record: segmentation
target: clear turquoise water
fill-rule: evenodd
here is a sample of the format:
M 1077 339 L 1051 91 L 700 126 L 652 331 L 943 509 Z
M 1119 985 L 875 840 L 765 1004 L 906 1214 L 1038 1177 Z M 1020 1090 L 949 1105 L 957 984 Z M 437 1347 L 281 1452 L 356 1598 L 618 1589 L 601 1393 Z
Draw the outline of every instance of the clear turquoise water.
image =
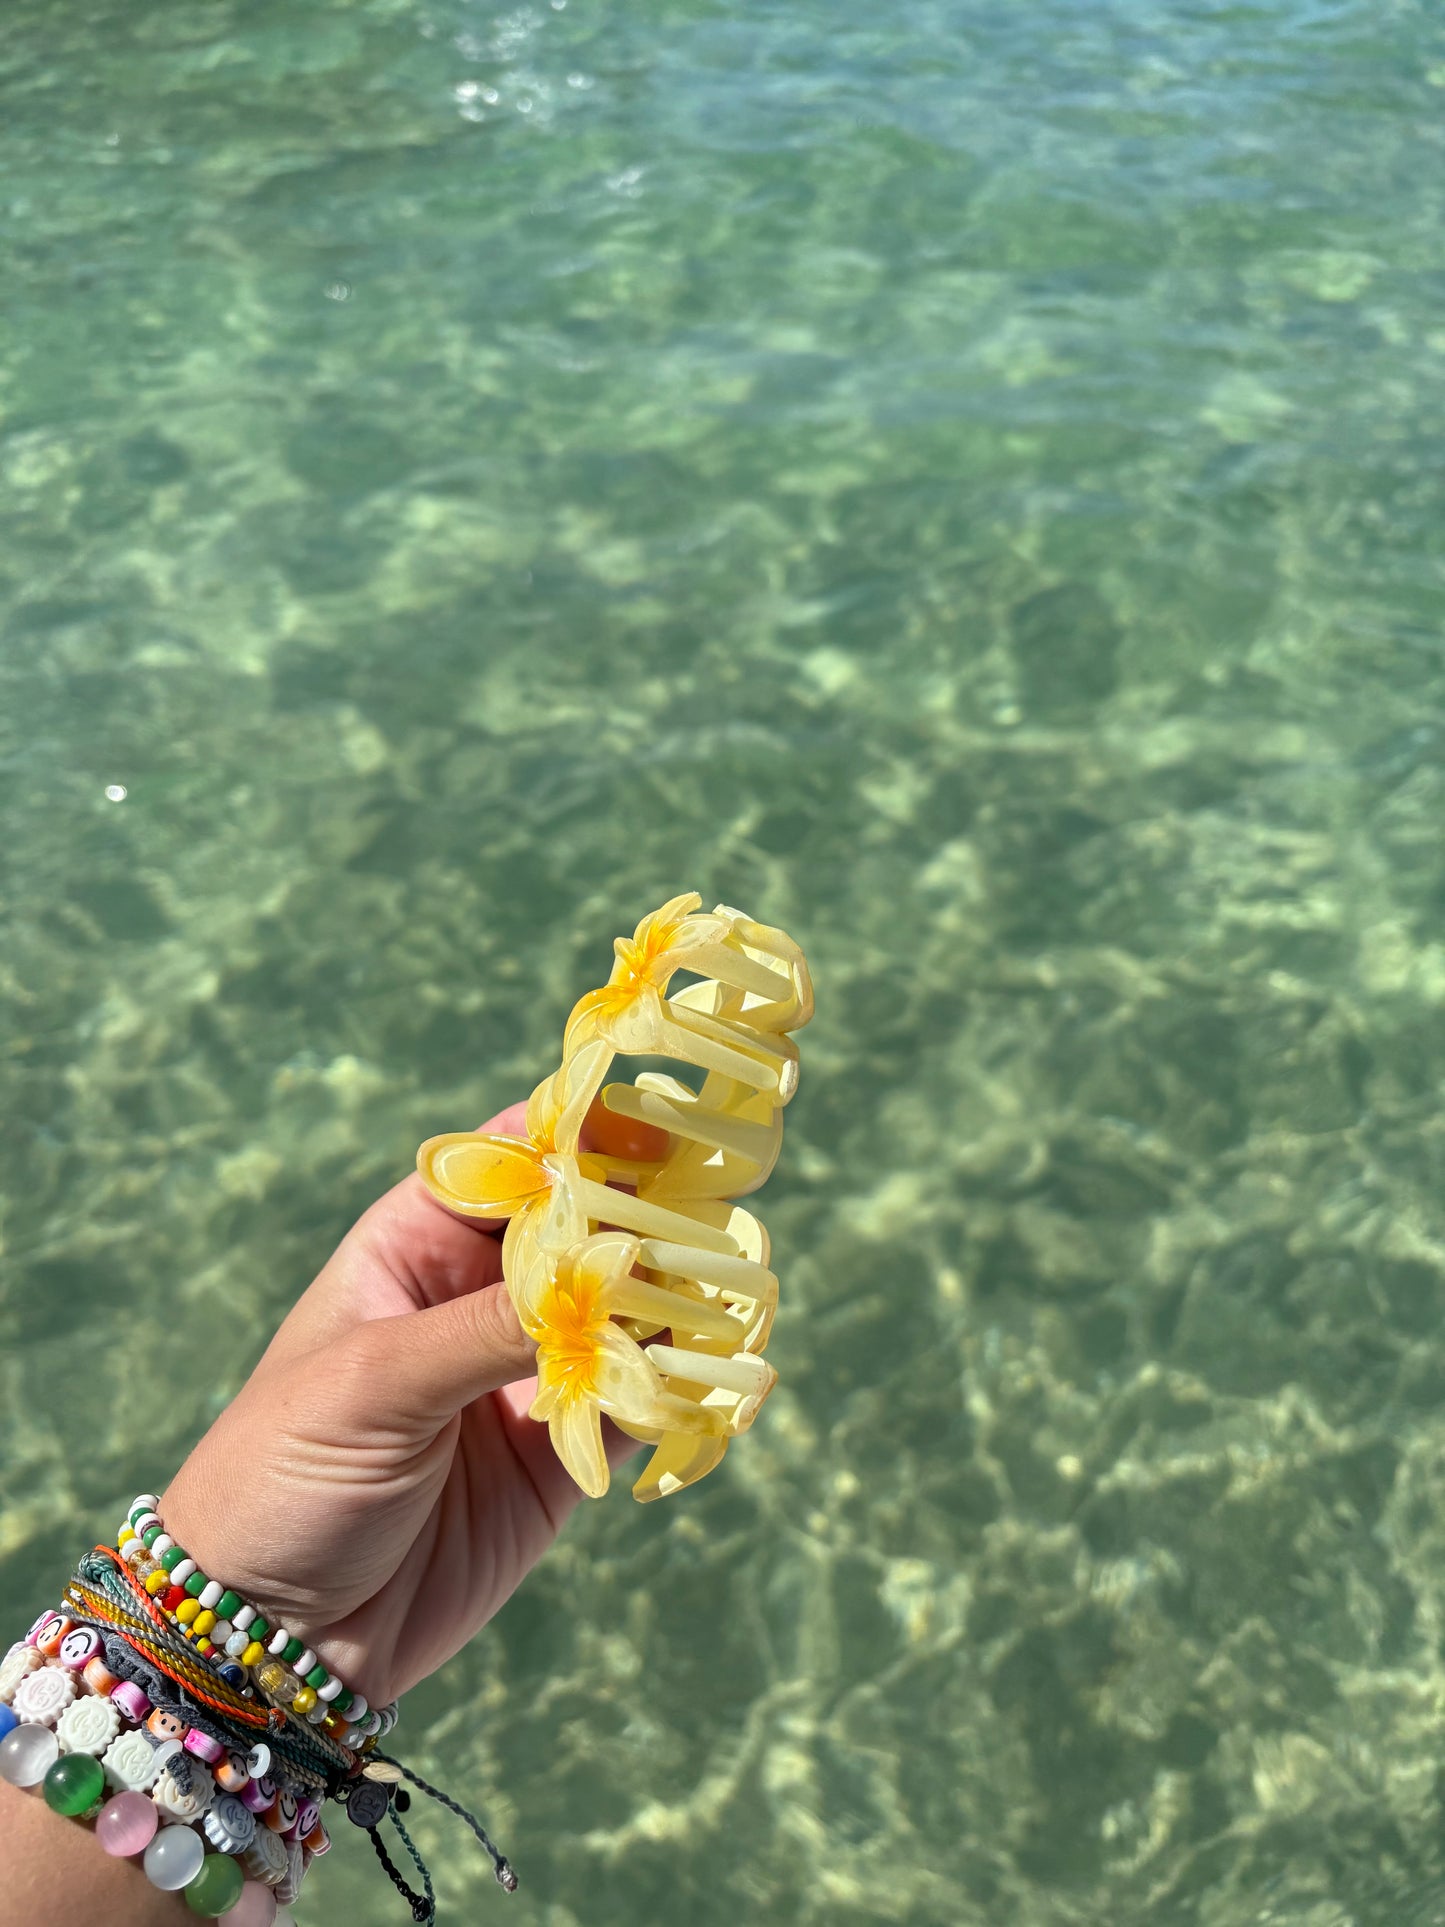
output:
M 596 1506 L 482 1638 L 412 1701 L 414 1757 L 483 1807 L 525 1883 L 507 1902 L 463 1839 L 421 1820 L 449 1917 L 552 1927 L 1041 1923 L 1420 1923 L 1445 1921 L 1439 1763 L 1445 1755 L 1445 663 L 1440 640 L 1445 424 L 1445 26 L 1423 3 L 1077 4 L 468 4 L 10 0 L 0 48 L 0 1604 L 14 1624 L 136 1487 L 167 1475 L 356 1210 L 408 1167 L 416 1142 L 523 1094 L 553 1059 L 563 1013 L 640 910 L 690 885 L 790 927 L 814 957 L 821 1006 L 767 1215 L 785 1285 L 775 1400 L 719 1476 L 667 1507 Z M 301 1915 L 379 1927 L 400 1917 L 363 1847 L 344 1840 Z

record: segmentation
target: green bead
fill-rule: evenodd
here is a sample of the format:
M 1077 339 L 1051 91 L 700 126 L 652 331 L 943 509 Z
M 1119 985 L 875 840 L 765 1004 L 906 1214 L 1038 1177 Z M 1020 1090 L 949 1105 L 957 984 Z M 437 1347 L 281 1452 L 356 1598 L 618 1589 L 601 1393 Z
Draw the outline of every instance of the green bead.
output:
M 138 1505 L 133 1507 L 128 1515 L 128 1522 L 134 1528 L 136 1521 L 152 1508 L 146 1506 Z
M 300 1656 L 305 1649 L 302 1641 L 293 1635 L 285 1645 L 280 1655 L 283 1664 L 290 1665 Z
M 264 1641 L 271 1630 L 269 1623 L 266 1619 L 258 1614 L 246 1630 L 253 1641 Z
M 185 1581 L 185 1591 L 193 1597 L 198 1597 L 210 1582 L 206 1575 L 199 1569 Z
M 88 1755 L 78 1753 L 63 1756 L 52 1764 L 44 1776 L 43 1791 L 46 1802 L 54 1811 L 67 1816 L 78 1816 L 86 1813 L 102 1796 L 105 1786 L 105 1774 L 98 1760 Z
M 241 1609 L 243 1602 L 240 1596 L 232 1590 L 225 1590 L 215 1609 L 218 1619 L 233 1620 L 236 1613 Z
M 354 1696 L 350 1689 L 343 1686 L 340 1692 L 331 1703 L 333 1711 L 339 1715 L 345 1715 L 350 1709 L 354 1702 Z
M 328 1677 L 328 1671 L 324 1664 L 318 1663 L 305 1677 L 305 1683 L 314 1689 L 318 1689 L 325 1684 Z
M 220 1917 L 235 1905 L 242 1891 L 243 1875 L 239 1862 L 231 1856 L 219 1853 L 207 1854 L 198 1873 L 184 1890 L 187 1904 L 195 1914 L 205 1917 Z
M 160 1563 L 168 1573 L 172 1571 L 189 1556 L 182 1547 L 174 1546 L 161 1555 Z
M 163 1529 L 159 1523 L 147 1528 L 141 1536 L 148 1550 L 162 1533 Z

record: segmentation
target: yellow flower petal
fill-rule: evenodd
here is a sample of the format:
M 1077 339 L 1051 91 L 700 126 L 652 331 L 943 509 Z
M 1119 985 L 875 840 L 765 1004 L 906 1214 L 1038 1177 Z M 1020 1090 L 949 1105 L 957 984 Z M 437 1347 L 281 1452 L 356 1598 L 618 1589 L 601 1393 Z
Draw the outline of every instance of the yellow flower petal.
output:
M 417 1160 L 419 1173 L 432 1194 L 451 1209 L 465 1215 L 506 1218 L 550 1188 L 551 1180 L 534 1145 L 501 1134 L 459 1133 L 430 1138 L 419 1149 Z
M 568 1054 L 559 1070 L 537 1087 L 529 1101 L 526 1116 L 528 1136 L 542 1149 L 571 1153 L 577 1150 L 581 1125 L 607 1073 L 613 1053 L 602 1038 L 592 1038 Z
M 638 1345 L 615 1325 L 607 1321 L 598 1330 L 596 1339 L 597 1353 L 593 1382 L 595 1400 L 602 1410 L 635 1424 L 645 1425 L 662 1423 L 659 1410 L 664 1391 L 661 1377 Z
M 549 1431 L 554 1450 L 571 1477 L 587 1496 L 597 1498 L 606 1494 L 610 1481 L 610 1475 L 602 1443 L 599 1411 L 594 1403 L 583 1400 L 568 1401 L 564 1399 L 549 1419 Z

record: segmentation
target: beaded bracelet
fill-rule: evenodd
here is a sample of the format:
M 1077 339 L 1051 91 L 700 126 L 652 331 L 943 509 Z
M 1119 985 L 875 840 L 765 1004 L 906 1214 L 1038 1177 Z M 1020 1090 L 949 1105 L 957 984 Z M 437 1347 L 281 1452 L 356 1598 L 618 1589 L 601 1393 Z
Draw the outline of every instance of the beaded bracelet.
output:
M 374 1710 L 324 1665 L 303 1641 L 283 1626 L 273 1626 L 253 1604 L 201 1571 L 196 1561 L 165 1532 L 154 1494 L 137 1495 L 117 1536 L 117 1550 L 190 1644 L 229 1684 L 244 1690 L 248 1683 L 292 1716 L 318 1726 L 344 1746 L 361 1751 L 392 1730 L 399 1714 L 395 1703 Z
M 249 1683 L 241 1690 L 215 1672 L 116 1551 L 99 1546 L 81 1559 L 61 1607 L 41 1614 L 23 1640 L 0 1656 L 0 1778 L 24 1788 L 38 1786 L 55 1811 L 93 1822 L 103 1848 L 116 1856 L 141 1856 L 145 1876 L 159 1889 L 184 1891 L 191 1911 L 207 1917 L 230 1916 L 234 1927 L 292 1927 L 278 1910 L 295 1897 L 310 1865 L 331 1846 L 320 1812 L 328 1798 L 344 1806 L 348 1820 L 368 1834 L 380 1865 L 418 1923 L 435 1922 L 436 1900 L 429 1869 L 401 1819 L 409 1804 L 404 1779 L 464 1822 L 489 1858 L 499 1886 L 515 1892 L 518 1877 L 475 1815 L 405 1765 L 375 1749 L 375 1733 L 362 1742 L 366 1758 L 284 1707 L 262 1706 Z M 407 1883 L 382 1838 L 383 1821 L 394 1831 L 421 1881 L 420 1892 Z
M 268 1927 L 279 1920 L 278 1907 L 295 1899 L 310 1863 L 330 1846 L 315 1800 L 304 1811 L 281 1795 L 265 1774 L 271 1758 L 264 1743 L 224 1774 L 221 1744 L 149 1702 L 130 1682 L 116 1680 L 95 1654 L 85 1658 L 91 1630 L 50 1612 L 0 1662 L 0 1777 L 21 1788 L 40 1787 L 47 1804 L 60 1814 L 94 1821 L 97 1839 L 108 1855 L 141 1857 L 146 1878 L 159 1890 L 183 1890 L 190 1910 L 204 1917 L 229 1916 L 234 1927 Z

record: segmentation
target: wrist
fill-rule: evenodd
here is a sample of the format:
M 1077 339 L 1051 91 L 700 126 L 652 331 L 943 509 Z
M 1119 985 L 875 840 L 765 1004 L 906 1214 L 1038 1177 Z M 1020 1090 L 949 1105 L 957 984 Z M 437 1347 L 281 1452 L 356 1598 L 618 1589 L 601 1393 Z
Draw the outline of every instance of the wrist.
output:
M 357 1657 L 345 1641 L 330 1638 L 305 1617 L 258 1597 L 236 1553 L 228 1553 L 226 1533 L 208 1528 L 213 1508 L 189 1502 L 188 1481 L 185 1468 L 163 1495 L 139 1495 L 118 1534 L 120 1555 L 141 1574 L 147 1593 L 197 1655 L 233 1691 L 259 1700 L 355 1754 L 370 1750 L 396 1723 L 395 1705 L 373 1706 L 365 1691 L 340 1669 Z

